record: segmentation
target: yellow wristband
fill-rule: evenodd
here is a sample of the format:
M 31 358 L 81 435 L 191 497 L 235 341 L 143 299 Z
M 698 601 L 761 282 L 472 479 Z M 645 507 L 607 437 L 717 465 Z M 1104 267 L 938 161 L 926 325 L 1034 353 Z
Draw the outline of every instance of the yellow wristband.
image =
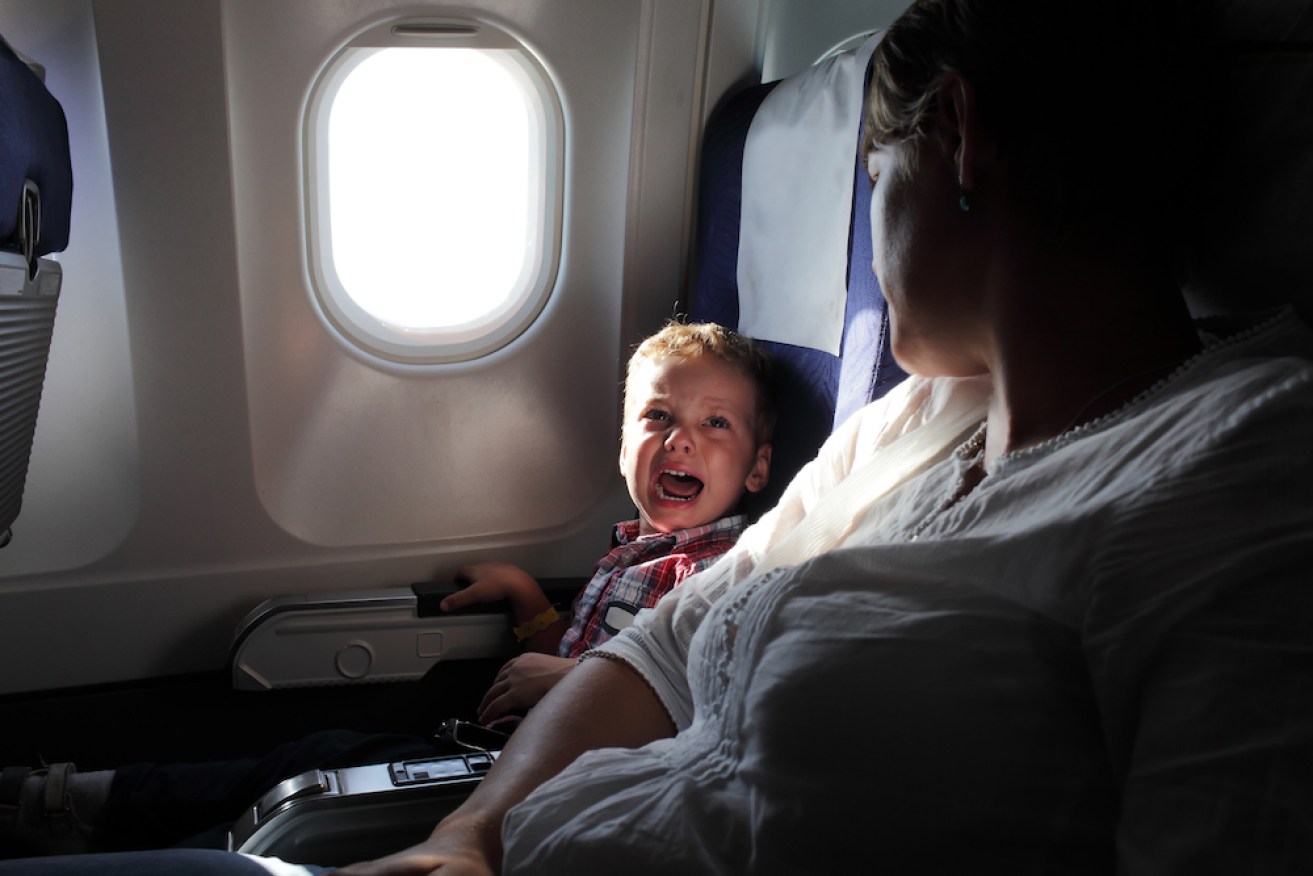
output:
M 517 641 L 521 642 L 532 637 L 537 633 L 545 629 L 561 618 L 554 605 L 549 607 L 531 620 L 512 629 Z

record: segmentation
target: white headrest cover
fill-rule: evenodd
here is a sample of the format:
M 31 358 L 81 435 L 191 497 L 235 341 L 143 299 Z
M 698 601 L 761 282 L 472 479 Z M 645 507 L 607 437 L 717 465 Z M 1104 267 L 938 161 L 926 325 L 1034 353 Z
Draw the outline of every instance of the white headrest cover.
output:
M 856 153 L 863 115 L 865 68 L 879 38 L 878 33 L 854 52 L 837 55 L 781 82 L 764 100 L 752 122 L 745 142 L 738 270 L 740 330 L 752 337 L 839 354 L 844 324 L 849 238 Z

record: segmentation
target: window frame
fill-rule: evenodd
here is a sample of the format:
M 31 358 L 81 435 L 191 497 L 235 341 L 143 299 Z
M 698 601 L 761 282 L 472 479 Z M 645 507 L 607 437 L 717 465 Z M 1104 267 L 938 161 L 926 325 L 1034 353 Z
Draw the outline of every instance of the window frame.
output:
M 318 311 L 345 346 L 379 364 L 419 366 L 466 361 L 488 355 L 514 341 L 539 317 L 554 289 L 560 266 L 564 207 L 565 123 L 559 94 L 545 67 L 528 47 L 496 26 L 473 20 L 393 20 L 367 28 L 339 46 L 312 83 L 303 117 L 304 250 L 310 293 Z M 452 326 L 427 329 L 392 325 L 361 308 L 338 277 L 332 251 L 329 182 L 328 131 L 333 103 L 343 83 L 360 63 L 379 50 L 414 47 L 484 49 L 519 81 L 531 105 L 531 131 L 537 133 L 542 149 L 541 184 L 532 195 L 539 227 L 536 264 L 527 259 L 519 290 L 512 290 L 506 303 L 473 320 Z

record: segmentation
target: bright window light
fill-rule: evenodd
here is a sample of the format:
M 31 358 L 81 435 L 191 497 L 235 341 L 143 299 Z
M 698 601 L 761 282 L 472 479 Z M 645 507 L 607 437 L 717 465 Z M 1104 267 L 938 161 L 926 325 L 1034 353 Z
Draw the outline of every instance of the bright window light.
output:
M 329 124 L 329 218 L 335 267 L 346 291 L 368 313 L 394 326 L 419 329 L 460 325 L 504 305 L 520 276 L 523 260 L 513 258 L 533 232 L 529 178 L 530 110 L 523 92 L 506 68 L 475 49 L 396 48 L 372 54 L 343 82 L 334 101 Z
M 542 78 L 514 50 L 409 46 L 349 49 L 321 85 L 322 94 L 311 111 L 311 253 L 318 294 L 333 323 L 372 352 L 400 361 L 439 361 L 473 357 L 503 344 L 520 332 L 542 306 L 556 262 L 558 124 Z

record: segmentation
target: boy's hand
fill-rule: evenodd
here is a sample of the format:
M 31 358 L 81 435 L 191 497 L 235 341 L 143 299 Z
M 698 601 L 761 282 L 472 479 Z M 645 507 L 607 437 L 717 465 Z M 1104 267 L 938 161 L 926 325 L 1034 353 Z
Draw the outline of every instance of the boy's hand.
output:
M 512 659 L 503 665 L 479 707 L 479 721 L 485 724 L 511 711 L 523 711 L 532 707 L 574 667 L 577 660 L 538 653 L 526 653 Z
M 507 562 L 492 561 L 463 565 L 457 572 L 457 582 L 468 582 L 464 588 L 444 598 L 438 605 L 443 612 L 453 611 L 471 604 L 506 601 L 516 627 L 529 623 L 552 609 L 552 605 L 535 579 L 521 568 Z M 555 652 L 564 631 L 564 620 L 558 617 L 545 627 L 535 625 L 533 634 L 517 634 L 517 638 L 527 635 L 520 644 L 524 649 L 544 653 Z
M 442 611 L 453 611 L 472 604 L 506 601 L 510 602 L 514 611 L 518 604 L 537 595 L 540 599 L 541 591 L 533 577 L 515 565 L 505 562 L 492 561 L 463 565 L 457 572 L 457 580 L 469 582 L 464 588 L 444 598 L 439 604 Z

